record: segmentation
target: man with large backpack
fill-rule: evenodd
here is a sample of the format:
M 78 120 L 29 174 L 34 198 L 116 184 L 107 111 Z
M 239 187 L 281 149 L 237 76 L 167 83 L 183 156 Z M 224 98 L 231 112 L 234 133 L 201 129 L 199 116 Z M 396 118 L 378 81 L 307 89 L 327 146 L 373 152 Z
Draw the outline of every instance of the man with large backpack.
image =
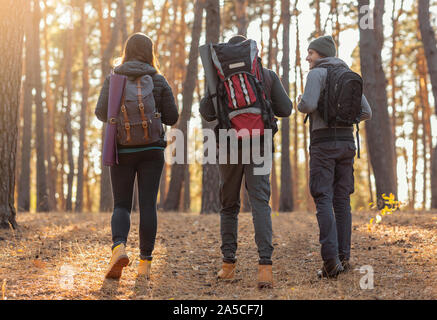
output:
M 256 141 L 261 144 L 261 153 L 272 152 L 272 148 L 264 150 L 264 139 L 271 139 L 277 129 L 275 116 L 280 117 L 289 117 L 292 110 L 292 104 L 277 75 L 272 71 L 262 67 L 255 41 L 241 36 L 234 36 L 227 43 L 211 44 L 211 58 L 218 77 L 217 93 L 213 97 L 208 94 L 200 103 L 200 112 L 203 118 L 208 121 L 218 120 L 216 131 L 219 152 L 225 150 L 228 155 L 233 153 L 232 146 L 223 146 L 219 140 L 219 129 L 221 133 L 235 130 L 238 140 L 238 163 L 219 163 L 220 179 L 220 199 L 221 203 L 220 220 L 220 227 L 222 243 L 221 248 L 223 259 L 222 269 L 218 273 L 218 279 L 231 279 L 235 276 L 238 225 L 238 215 L 240 208 L 240 191 L 243 175 L 251 204 L 255 234 L 255 241 L 257 245 L 259 255 L 258 278 L 258 288 L 273 287 L 272 264 L 272 252 L 273 254 L 271 211 L 269 204 L 270 192 L 270 166 L 267 174 L 257 174 L 256 170 L 260 165 L 251 157 L 248 162 L 243 160 L 245 142 L 250 141 L 253 149 Z M 268 129 L 273 130 L 271 135 L 264 134 Z M 214 98 L 217 103 L 215 108 L 212 102 Z M 272 141 L 268 144 L 272 147 Z
M 349 69 L 345 62 L 336 57 L 336 46 L 332 36 L 323 36 L 312 41 L 309 46 L 307 59 L 311 69 L 308 75 L 303 96 L 299 99 L 298 110 L 309 115 L 310 123 L 310 180 L 309 185 L 311 194 L 315 201 L 320 235 L 321 253 L 323 261 L 322 269 L 317 272 L 319 278 L 325 277 L 330 278 L 350 269 L 351 220 L 350 194 L 354 193 L 354 171 L 353 166 L 356 149 L 353 132 L 353 124 L 357 129 L 356 134 L 359 158 L 359 149 L 358 122 L 371 119 L 372 113 L 366 98 L 362 93 L 362 80 L 360 76 Z

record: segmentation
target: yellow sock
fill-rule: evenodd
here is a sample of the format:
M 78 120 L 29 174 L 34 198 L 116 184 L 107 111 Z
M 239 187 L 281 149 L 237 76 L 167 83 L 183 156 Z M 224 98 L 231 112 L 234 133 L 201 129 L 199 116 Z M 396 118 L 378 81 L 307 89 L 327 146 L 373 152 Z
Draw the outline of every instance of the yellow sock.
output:
M 111 250 L 113 251 L 117 248 L 121 246 L 121 244 L 118 245 Z

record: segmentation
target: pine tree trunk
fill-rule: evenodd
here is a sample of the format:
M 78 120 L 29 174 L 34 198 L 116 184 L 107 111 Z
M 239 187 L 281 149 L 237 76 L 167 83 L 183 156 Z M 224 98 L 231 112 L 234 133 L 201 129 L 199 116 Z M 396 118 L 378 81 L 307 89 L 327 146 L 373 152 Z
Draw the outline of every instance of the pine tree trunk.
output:
M 44 59 L 46 76 L 45 89 L 45 93 L 46 95 L 45 100 L 47 108 L 47 121 L 45 138 L 46 142 L 46 153 L 48 180 L 48 192 L 49 206 L 52 210 L 57 211 L 56 194 L 56 173 L 55 168 L 57 163 L 53 161 L 54 155 L 54 146 L 55 138 L 54 127 L 55 101 L 53 92 L 50 85 L 51 78 L 50 73 L 49 59 L 50 55 L 48 40 L 47 7 L 46 0 L 45 0 L 44 29 L 44 48 L 45 52 Z
M 30 170 L 31 148 L 32 122 L 32 94 L 34 73 L 32 71 L 32 67 L 34 63 L 34 57 L 32 53 L 32 49 L 34 45 L 33 40 L 31 2 L 26 1 L 25 12 L 25 34 L 26 38 L 25 45 L 25 79 L 23 85 L 23 123 L 21 137 L 21 164 L 18 188 L 18 211 L 30 211 Z
M 85 12 L 85 0 L 82 0 L 80 8 L 81 16 L 81 27 L 82 53 L 82 62 L 83 66 L 82 73 L 82 99 L 80 115 L 79 147 L 78 166 L 76 193 L 76 199 L 75 212 L 83 212 L 83 206 L 84 172 L 85 137 L 85 133 L 87 121 L 88 96 L 89 90 L 89 75 L 88 56 L 87 31 L 87 18 Z
M 120 6 L 118 5 L 116 16 L 114 20 L 114 24 L 112 31 L 106 29 L 105 34 L 109 34 L 110 31 L 110 38 L 108 39 L 103 38 L 103 31 L 102 34 L 101 45 L 103 45 L 102 56 L 102 83 L 106 76 L 110 74 L 111 68 L 111 59 L 113 55 L 118 42 L 121 26 L 120 11 Z M 99 208 L 100 212 L 106 212 L 111 211 L 113 206 L 113 202 L 110 177 L 109 171 L 109 167 L 101 165 L 102 170 L 100 182 L 100 201 Z M 102 130 L 102 143 L 104 140 L 104 136 L 106 129 L 106 123 L 104 123 Z M 102 20 L 101 30 L 105 28 L 105 24 Z M 118 1 L 119 5 L 121 0 L 120 0 Z M 103 142 L 102 144 L 102 151 L 103 149 Z
M 191 117 L 193 98 L 196 82 L 198 70 L 198 50 L 200 37 L 202 29 L 203 0 L 197 0 L 194 9 L 195 12 L 191 38 L 192 38 L 189 55 L 189 60 L 186 73 L 186 76 L 183 87 L 183 108 L 178 123 L 177 128 L 183 132 L 184 136 L 184 164 L 173 164 L 171 168 L 171 178 L 167 195 L 166 201 L 164 205 L 164 210 L 169 211 L 177 211 L 179 207 L 179 202 L 181 195 L 182 185 L 184 182 L 184 177 L 189 178 L 189 174 L 186 172 L 188 165 L 187 159 L 188 137 L 189 130 L 188 126 L 189 120 Z M 189 192 L 189 183 L 185 183 L 185 192 Z M 185 196 L 186 203 L 189 202 L 189 196 Z M 188 210 L 190 208 L 186 205 L 184 209 Z
M 39 0 L 34 2 L 33 9 L 34 9 L 33 20 L 34 43 L 33 54 L 35 59 L 33 67 L 33 71 L 35 75 L 35 97 L 36 126 L 35 124 L 36 132 L 36 148 L 37 166 L 36 170 L 37 176 L 37 203 L 36 208 L 37 212 L 46 212 L 50 210 L 49 205 L 47 189 L 47 179 L 45 161 L 45 136 L 44 131 L 45 127 L 44 123 L 45 117 L 43 108 L 42 93 L 42 85 L 40 60 L 40 23 L 41 17 Z
M 382 18 L 384 11 L 384 0 L 376 2 L 374 13 L 374 30 L 370 28 L 360 28 L 360 53 L 361 67 L 364 83 L 364 91 L 371 107 L 373 116 L 371 121 L 365 121 L 366 129 L 366 134 L 369 142 L 369 148 L 368 150 L 375 178 L 378 207 L 382 208 L 384 204 L 382 194 L 388 195 L 392 192 L 397 198 L 397 184 L 394 165 L 394 151 L 391 123 L 388 113 L 387 106 L 386 80 L 381 59 L 381 53 L 383 42 L 383 31 Z M 369 0 L 359 0 L 359 7 L 369 4 Z M 360 13 L 359 20 L 363 17 L 363 13 Z
M 247 16 L 247 12 L 248 0 L 235 0 L 236 14 L 237 21 L 238 33 L 240 35 L 247 36 L 248 20 Z
M 437 115 L 437 42 L 433 28 L 430 23 L 429 4 L 430 0 L 419 0 L 418 13 L 418 17 L 422 39 L 422 41 L 425 52 L 431 83 L 435 106 L 434 110 Z M 431 159 L 431 208 L 437 208 L 437 145 L 433 151 Z
M 282 118 L 281 137 L 282 146 L 281 171 L 281 185 L 279 211 L 284 212 L 293 211 L 294 207 L 293 186 L 290 159 L 290 153 L 289 149 L 290 141 L 289 130 L 290 132 L 289 118 Z M 289 94 L 289 71 L 290 67 L 289 54 L 290 44 L 289 46 L 290 30 L 290 0 L 281 0 L 281 12 L 283 24 L 283 46 L 282 69 L 283 74 L 281 80 L 287 94 Z
M 133 32 L 135 33 L 137 32 L 141 32 L 142 28 L 142 20 L 143 14 L 144 0 L 137 0 L 135 1 L 134 20 L 134 28 Z
M 17 228 L 16 213 L 14 201 L 16 156 L 18 124 L 18 115 L 22 68 L 22 53 L 23 45 L 24 25 L 16 21 L 24 21 L 26 5 L 25 0 L 0 0 L 0 7 L 4 9 L 0 11 L 0 50 L 0 64 L 3 69 L 0 81 L 0 176 L 2 177 L 0 181 L 0 228 Z
M 202 186 L 201 213 L 215 213 L 219 212 L 221 206 L 219 196 L 219 184 L 220 178 L 219 169 L 217 164 L 204 164 L 202 174 Z M 218 43 L 220 34 L 220 11 L 219 0 L 206 0 L 206 43 Z M 202 120 L 202 127 L 205 128 L 213 129 L 217 121 L 207 123 L 206 121 Z
M 73 29 L 69 29 L 65 32 L 67 33 L 66 38 L 67 43 L 66 48 L 66 55 L 65 53 L 67 70 L 66 77 L 67 101 L 65 112 L 65 132 L 67 140 L 67 156 L 68 166 L 69 170 L 67 176 L 67 189 L 66 206 L 65 210 L 68 212 L 72 211 L 72 197 L 73 189 L 74 169 L 73 146 L 73 135 L 71 123 L 71 112 L 73 88 L 72 79 L 72 55 Z

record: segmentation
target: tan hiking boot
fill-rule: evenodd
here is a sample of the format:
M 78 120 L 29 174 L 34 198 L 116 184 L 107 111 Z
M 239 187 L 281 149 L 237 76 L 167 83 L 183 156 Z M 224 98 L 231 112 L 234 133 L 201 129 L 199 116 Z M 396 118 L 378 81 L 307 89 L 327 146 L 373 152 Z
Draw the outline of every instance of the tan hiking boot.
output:
M 233 279 L 235 275 L 235 270 L 236 264 L 234 263 L 228 263 L 224 262 L 222 266 L 222 268 L 218 273 L 218 278 L 226 280 Z
M 150 279 L 151 267 L 152 260 L 140 260 L 138 267 L 138 276 L 140 277 L 144 277 L 148 280 Z
M 272 265 L 259 265 L 258 268 L 258 288 L 273 288 L 273 280 L 272 269 Z
M 122 243 L 114 248 L 112 251 L 112 257 L 110 263 L 109 269 L 104 277 L 109 278 L 116 279 L 120 278 L 122 273 L 122 269 L 128 265 L 129 261 L 129 259 L 126 253 L 125 249 L 125 245 Z

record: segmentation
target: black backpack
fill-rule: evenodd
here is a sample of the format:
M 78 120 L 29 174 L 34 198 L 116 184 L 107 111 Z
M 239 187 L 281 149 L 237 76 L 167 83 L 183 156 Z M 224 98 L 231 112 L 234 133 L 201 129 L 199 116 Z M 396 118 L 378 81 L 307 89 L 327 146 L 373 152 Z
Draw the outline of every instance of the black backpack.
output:
M 363 81 L 360 75 L 354 72 L 345 66 L 336 66 L 329 65 L 325 66 L 320 66 L 327 69 L 327 75 L 325 87 L 320 97 L 317 110 L 329 127 L 340 126 L 351 126 L 359 123 L 359 117 L 361 113 L 361 102 L 363 91 Z
M 360 75 L 345 66 L 322 65 L 318 67 L 327 68 L 327 74 L 325 87 L 320 96 L 317 109 L 320 115 L 329 127 L 350 126 L 356 125 L 357 133 L 358 158 L 360 157 L 359 138 L 359 129 L 358 125 L 361 112 L 361 102 L 363 91 L 363 81 Z M 308 117 L 307 115 L 305 123 Z

